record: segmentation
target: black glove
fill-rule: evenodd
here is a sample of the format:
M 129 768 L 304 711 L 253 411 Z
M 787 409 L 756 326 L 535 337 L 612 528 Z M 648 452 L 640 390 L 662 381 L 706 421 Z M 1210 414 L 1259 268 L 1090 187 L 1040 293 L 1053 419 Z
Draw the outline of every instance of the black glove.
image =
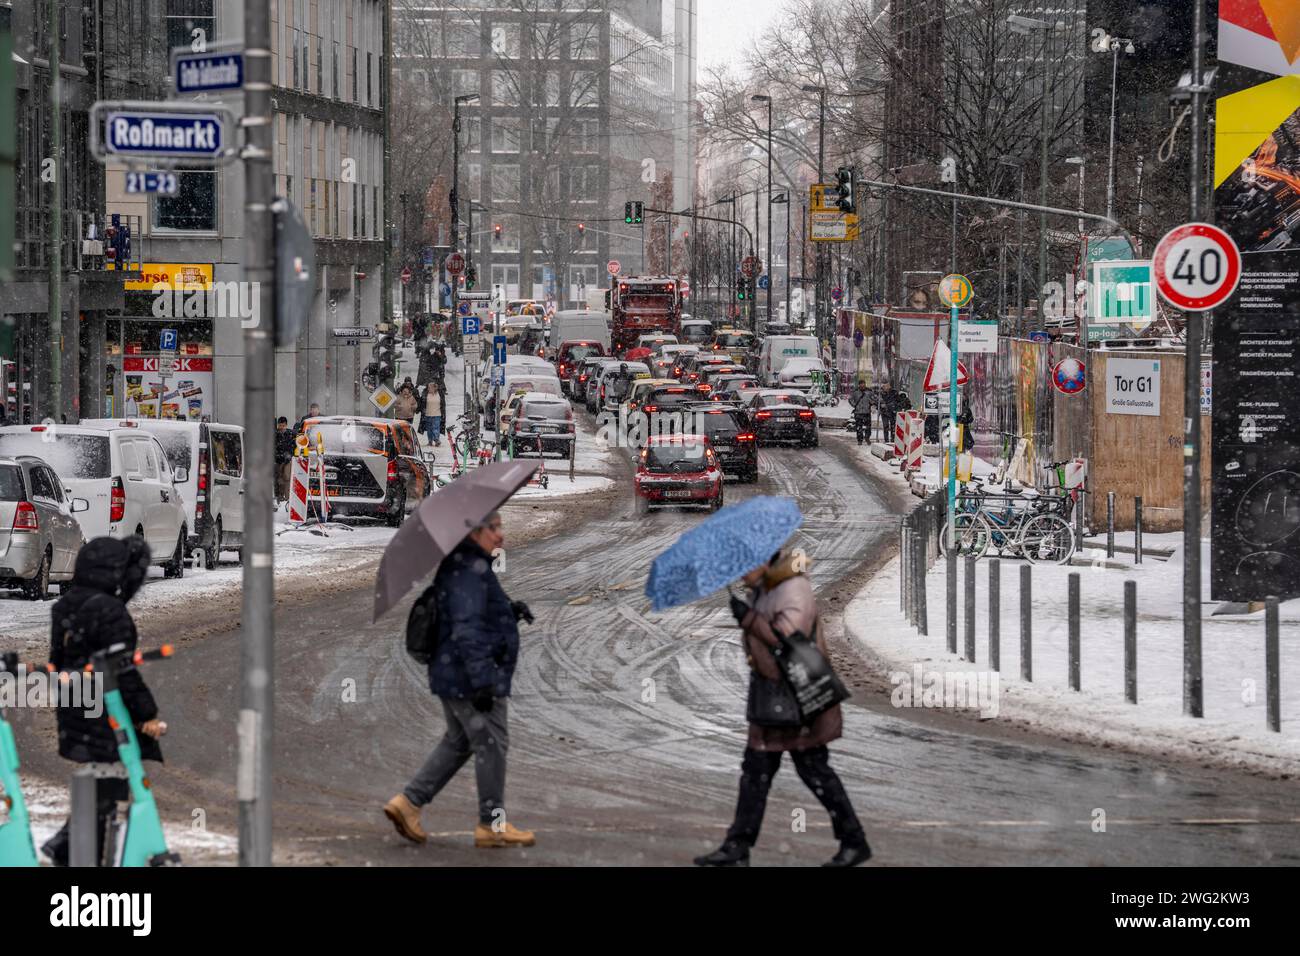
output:
M 751 610 L 751 605 L 747 603 L 741 598 L 733 593 L 730 597 L 730 608 L 738 624 L 741 624 L 746 616 Z
M 510 606 L 515 618 L 516 622 L 522 620 L 530 624 L 534 623 L 534 618 L 527 604 L 522 601 L 512 601 Z
M 481 712 L 488 712 L 494 707 L 494 697 L 491 688 L 482 688 L 475 691 L 474 695 L 471 701 L 476 711 Z

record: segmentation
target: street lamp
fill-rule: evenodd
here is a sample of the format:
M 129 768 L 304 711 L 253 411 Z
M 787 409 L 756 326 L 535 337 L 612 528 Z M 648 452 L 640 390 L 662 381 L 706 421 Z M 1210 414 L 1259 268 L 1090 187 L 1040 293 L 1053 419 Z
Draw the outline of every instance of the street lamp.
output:
M 1025 217 L 1023 210 L 1018 210 L 1017 275 L 1016 297 L 1017 313 L 1016 332 L 1023 331 L 1024 313 L 1023 290 L 1023 256 Z M 1013 167 L 1017 169 L 1019 182 L 1018 191 L 1018 201 L 1023 204 L 1025 199 L 1024 188 L 1024 163 L 1020 158 L 1009 155 L 1004 155 L 999 158 L 999 164 Z
M 782 204 L 786 205 L 784 254 L 785 258 L 785 319 L 787 323 L 791 322 L 790 238 L 791 218 L 790 214 L 792 205 L 790 198 L 791 188 L 787 186 L 787 191 L 771 198 L 769 202 L 769 218 L 771 214 L 771 205 Z M 769 298 L 771 289 L 771 273 L 769 273 Z M 774 258 L 769 248 L 769 258 Z M 769 323 L 771 318 L 769 311 Z
M 824 143 L 826 100 L 827 92 L 826 87 L 813 84 L 802 85 L 803 92 L 817 93 L 819 97 L 819 118 L 817 182 L 822 184 L 824 173 Z M 816 274 L 814 286 L 814 315 L 819 326 L 821 322 L 821 305 L 823 297 L 822 286 L 823 264 L 823 252 L 820 246 L 815 251 L 816 267 Z M 804 265 L 801 261 L 801 273 Z
M 1118 57 L 1122 45 L 1126 54 L 1134 55 L 1135 49 L 1132 39 L 1107 36 L 1103 49 L 1109 49 L 1112 54 L 1112 91 L 1110 117 L 1108 175 L 1106 216 L 1113 219 L 1114 186 L 1116 105 Z
M 1085 158 L 1081 156 L 1071 156 L 1063 160 L 1066 164 L 1078 166 L 1078 208 L 1081 212 L 1085 211 Z M 1078 227 L 1081 237 L 1085 232 L 1086 226 L 1084 221 L 1081 217 L 1078 221 Z
M 768 159 L 767 182 L 768 207 L 767 214 L 767 257 L 769 264 L 772 257 L 772 232 L 771 215 L 773 159 L 772 140 L 772 100 L 770 96 L 765 94 L 755 94 L 751 96 L 751 102 L 765 103 L 767 107 L 767 147 Z M 769 269 L 768 274 L 768 286 L 766 292 L 766 304 L 767 322 L 771 322 L 772 314 L 772 288 L 771 273 Z
M 462 94 L 454 97 L 453 116 L 453 183 L 449 202 L 452 230 L 452 249 L 459 252 L 460 244 L 459 195 L 459 135 L 461 127 L 460 110 L 462 103 L 468 103 L 479 99 L 479 94 Z M 475 408 L 470 375 L 464 377 L 465 387 L 465 406 L 466 410 Z M 459 282 L 451 282 L 451 307 L 453 316 L 458 314 L 457 305 Z M 473 262 L 472 251 L 467 244 L 467 257 L 469 265 Z M 470 216 L 470 230 L 472 242 L 472 210 Z M 463 333 L 460 339 L 463 352 Z

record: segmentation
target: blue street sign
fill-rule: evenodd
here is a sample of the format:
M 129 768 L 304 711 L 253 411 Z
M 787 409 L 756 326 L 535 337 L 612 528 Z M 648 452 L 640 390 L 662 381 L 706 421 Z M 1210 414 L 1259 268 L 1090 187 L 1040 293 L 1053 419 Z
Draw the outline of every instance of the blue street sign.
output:
M 465 315 L 462 319 L 462 333 L 465 335 L 476 335 L 480 334 L 481 323 L 479 316 Z
M 131 157 L 148 157 L 210 159 L 219 159 L 225 150 L 224 124 L 222 117 L 214 113 L 160 112 L 118 110 L 106 113 L 103 147 L 107 154 Z
M 506 355 L 507 351 L 506 338 L 504 335 L 495 335 L 493 338 L 493 361 L 494 365 L 502 365 L 506 364 Z
M 763 275 L 758 278 L 757 283 L 759 289 L 766 290 L 769 285 L 769 279 L 767 275 Z
M 175 173 L 165 172 L 137 172 L 127 171 L 126 176 L 126 193 L 131 194 L 151 194 L 174 195 L 178 192 L 178 178 Z
M 422 254 L 422 261 L 425 266 L 432 266 L 434 263 L 434 249 L 431 247 L 424 247 Z
M 160 351 L 176 351 L 178 347 L 178 335 L 176 329 L 165 329 L 160 330 Z
M 449 284 L 443 283 L 440 287 L 441 295 L 445 297 L 451 295 L 451 289 Z
M 1034 342 L 1050 342 L 1050 336 L 1048 332 L 1035 330 L 1028 333 L 1028 340 Z
M 494 365 L 492 369 L 491 378 L 491 384 L 494 386 L 500 386 L 505 384 L 505 367 L 502 365 Z
M 837 286 L 832 289 L 830 293 L 832 299 L 837 302 L 843 297 L 843 289 Z
M 458 307 L 458 313 L 462 316 L 466 316 L 470 315 L 471 309 L 468 302 L 461 302 Z
M 243 52 L 214 52 L 194 53 L 177 51 L 172 54 L 172 80 L 176 94 L 190 94 L 239 89 L 244 85 Z

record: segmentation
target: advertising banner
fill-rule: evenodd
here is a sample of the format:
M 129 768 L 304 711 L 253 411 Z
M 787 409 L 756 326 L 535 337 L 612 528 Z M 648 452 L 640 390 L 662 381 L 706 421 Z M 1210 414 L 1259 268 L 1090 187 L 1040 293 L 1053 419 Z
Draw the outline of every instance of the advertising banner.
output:
M 159 359 L 155 357 L 126 357 L 123 361 L 124 400 L 123 412 L 126 417 L 139 417 L 197 421 L 214 412 L 213 377 L 213 360 L 209 357 L 183 357 L 175 359 L 175 372 L 164 379 L 159 370 Z M 158 407 L 161 400 L 161 416 Z

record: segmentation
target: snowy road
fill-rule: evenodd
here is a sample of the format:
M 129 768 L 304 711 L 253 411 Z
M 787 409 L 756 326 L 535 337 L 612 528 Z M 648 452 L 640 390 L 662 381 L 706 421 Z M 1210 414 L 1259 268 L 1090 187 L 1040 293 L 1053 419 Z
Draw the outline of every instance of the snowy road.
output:
M 635 519 L 626 480 L 612 492 L 593 492 L 571 508 L 569 531 L 512 549 L 509 535 L 524 526 L 531 505 L 513 506 L 507 516 L 505 589 L 530 603 L 538 622 L 526 630 L 511 705 L 511 752 L 507 802 L 512 821 L 538 831 L 538 846 L 528 851 L 473 850 L 474 780 L 468 767 L 424 813 L 431 844 L 416 848 L 400 841 L 378 811 L 435 745 L 442 720 L 421 671 L 401 652 L 398 635 L 404 609 L 377 626 L 369 625 L 371 571 L 360 567 L 282 605 L 277 632 L 276 793 L 277 854 L 287 862 L 410 865 L 684 864 L 719 841 L 733 807 L 744 728 L 745 664 L 724 598 L 661 614 L 650 614 L 641 590 L 650 560 L 698 517 L 666 513 Z M 978 725 L 937 712 L 893 710 L 885 693 L 841 656 L 839 665 L 858 690 L 833 754 L 882 864 L 1251 864 L 1300 862 L 1300 825 L 1295 785 L 1052 742 L 988 721 Z M 795 494 L 807 517 L 799 542 L 808 550 L 833 641 L 839 636 L 838 612 L 892 543 L 896 520 L 877 485 L 856 470 L 835 440 L 814 451 L 766 450 L 759 486 L 727 486 L 729 502 L 757 492 Z M 234 831 L 234 713 L 237 708 L 238 630 L 195 641 L 185 652 L 185 666 L 160 668 L 149 676 L 174 731 L 166 738 L 167 768 L 154 775 L 165 817 L 187 821 L 202 807 L 210 829 Z M 829 857 L 834 848 L 826 817 L 787 762 L 773 789 L 755 864 L 811 864 Z M 28 747 L 27 769 L 50 777 L 65 772 L 58 762 Z M 1097 809 L 1106 810 L 1107 832 L 1092 830 Z

